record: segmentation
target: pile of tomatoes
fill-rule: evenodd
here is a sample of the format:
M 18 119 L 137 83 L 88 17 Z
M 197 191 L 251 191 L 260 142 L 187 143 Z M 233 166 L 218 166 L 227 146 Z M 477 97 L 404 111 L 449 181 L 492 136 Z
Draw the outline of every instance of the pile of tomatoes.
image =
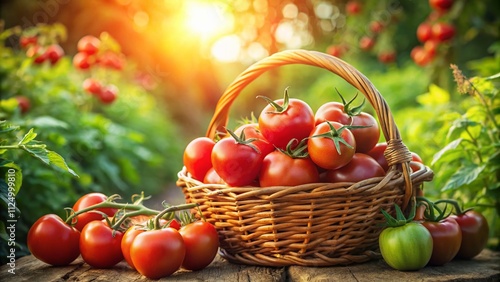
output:
M 399 270 L 419 270 L 427 265 L 434 266 L 441 266 L 455 259 L 470 259 L 478 255 L 486 246 L 489 236 L 489 226 L 487 220 L 481 213 L 471 209 L 463 210 L 455 200 L 440 200 L 433 202 L 424 197 L 417 197 L 418 212 L 405 219 L 400 209 L 396 206 L 398 221 L 390 217 L 387 213 L 383 212 L 387 219 L 389 227 L 383 230 L 379 238 L 379 246 L 384 260 L 392 267 Z M 454 207 L 454 214 L 450 215 L 446 209 L 449 204 Z M 445 208 L 440 208 L 438 204 L 446 204 Z
M 65 221 L 55 214 L 44 215 L 35 222 L 29 230 L 27 244 L 30 251 L 35 257 L 44 262 L 56 266 L 68 265 L 81 255 L 82 259 L 91 266 L 97 268 L 110 268 L 125 259 L 129 266 L 148 278 L 157 279 L 171 275 L 181 268 L 187 270 L 201 270 L 210 264 L 216 256 L 219 245 L 218 233 L 213 225 L 204 221 L 192 221 L 182 224 L 171 215 L 164 217 L 168 213 L 154 211 L 143 206 L 139 202 L 129 203 L 117 203 L 100 193 L 91 193 L 83 196 L 74 204 L 71 215 Z M 187 204 L 187 208 L 193 208 Z
M 194 179 L 209 184 L 226 184 L 230 186 L 293 186 L 310 183 L 329 182 L 357 182 L 370 178 L 384 176 L 388 166 L 383 154 L 387 143 L 378 143 L 380 136 L 379 125 L 373 116 L 361 110 L 364 104 L 357 106 L 351 105 L 356 97 L 347 102 L 342 98 L 342 102 L 330 102 L 323 104 L 315 113 L 307 103 L 299 99 L 290 98 L 286 89 L 284 98 L 273 101 L 266 97 L 261 97 L 268 102 L 259 115 L 258 121 L 242 125 L 234 131 L 228 130 L 228 134 L 216 142 L 208 137 L 198 137 L 191 141 L 185 149 L 183 158 L 186 169 Z M 417 154 L 413 154 L 415 161 L 423 162 Z

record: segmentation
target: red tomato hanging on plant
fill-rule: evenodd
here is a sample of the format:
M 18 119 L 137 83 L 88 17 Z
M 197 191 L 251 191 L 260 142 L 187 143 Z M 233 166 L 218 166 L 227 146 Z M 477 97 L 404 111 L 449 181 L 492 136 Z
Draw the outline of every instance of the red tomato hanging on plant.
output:
M 73 210 L 76 212 L 84 209 L 93 205 L 101 203 L 107 200 L 107 196 L 101 193 L 96 192 L 92 193 L 89 193 L 79 198 L 73 206 Z M 90 211 L 78 215 L 73 221 L 75 224 L 75 228 L 82 232 L 85 225 L 92 221 L 101 220 L 103 219 L 103 215 L 96 212 Z M 117 209 L 111 208 L 99 208 L 94 210 L 105 214 L 110 217 L 113 217 L 117 211 Z

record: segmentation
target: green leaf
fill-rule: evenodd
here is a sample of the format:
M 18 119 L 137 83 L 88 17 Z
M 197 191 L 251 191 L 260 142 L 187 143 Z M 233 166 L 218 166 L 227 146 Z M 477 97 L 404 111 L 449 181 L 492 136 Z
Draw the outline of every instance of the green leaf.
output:
M 446 154 L 453 151 L 459 146 L 463 139 L 461 138 L 459 138 L 451 142 L 433 156 L 433 159 L 431 163 L 431 166 L 435 164 L 437 162 Z
M 4 178 L 6 183 L 13 182 L 14 184 L 14 193 L 17 195 L 22 185 L 22 171 L 20 167 L 10 160 L 0 159 L 0 168 L 5 168 L 4 170 L 5 176 Z M 10 169 L 14 169 L 14 173 L 9 173 Z
M 470 162 L 468 165 L 465 165 L 459 168 L 459 170 L 454 173 L 446 183 L 445 186 L 440 190 L 442 191 L 455 190 L 461 187 L 461 186 L 469 184 L 476 180 L 483 170 L 485 169 L 486 165 L 481 165 L 479 166 Z
M 70 168 L 68 166 L 65 161 L 63 157 L 57 153 L 53 151 L 47 150 L 47 155 L 50 164 L 60 168 L 68 172 L 74 176 L 77 177 L 79 176 Z
M 54 118 L 50 116 L 42 116 L 35 118 L 31 123 L 32 126 L 44 128 L 61 128 L 66 129 L 69 127 L 67 123 L 58 119 Z
M 427 106 L 431 106 L 435 107 L 437 105 L 443 105 L 447 104 L 450 100 L 450 94 L 445 90 L 434 84 L 429 85 L 429 92 L 421 95 L 417 97 L 417 101 L 422 105 Z
M 35 133 L 33 128 L 31 128 L 18 143 L 19 145 L 23 145 L 28 143 L 36 138 L 37 134 Z

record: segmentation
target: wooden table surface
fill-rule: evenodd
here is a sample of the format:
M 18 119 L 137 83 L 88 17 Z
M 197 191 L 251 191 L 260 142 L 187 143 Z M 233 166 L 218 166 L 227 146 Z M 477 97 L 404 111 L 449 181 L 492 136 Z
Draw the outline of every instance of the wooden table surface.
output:
M 338 281 L 347 282 L 354 281 L 358 282 L 365 281 L 396 281 L 400 282 L 417 281 L 500 281 L 500 253 L 488 250 L 484 250 L 481 254 L 472 260 L 464 261 L 453 261 L 443 266 L 437 267 L 427 267 L 419 271 L 403 272 L 391 269 L 383 260 L 376 260 L 361 264 L 347 266 L 325 267 L 303 267 L 295 266 L 278 268 L 250 266 L 231 264 L 218 256 L 213 263 L 203 270 L 194 272 L 180 270 L 169 277 L 163 278 L 158 281 L 256 281 L 260 282 L 285 281 Z M 52 267 L 38 260 L 32 256 L 26 256 L 16 260 L 15 274 L 10 274 L 8 265 L 0 266 L 0 281 L 38 281 L 42 282 L 55 281 L 151 281 L 127 266 L 126 262 L 122 262 L 111 269 L 93 269 L 79 258 L 69 266 L 61 267 Z

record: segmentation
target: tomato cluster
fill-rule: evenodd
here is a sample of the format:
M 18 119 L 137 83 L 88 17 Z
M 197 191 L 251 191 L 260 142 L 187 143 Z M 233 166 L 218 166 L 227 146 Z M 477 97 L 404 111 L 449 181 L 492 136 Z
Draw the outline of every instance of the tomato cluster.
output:
M 125 259 L 130 266 L 146 277 L 153 279 L 157 279 L 171 275 L 181 268 L 194 271 L 203 269 L 211 263 L 217 254 L 219 243 L 218 234 L 213 224 L 203 221 L 184 220 L 182 224 L 174 218 L 173 212 L 183 209 L 193 208 L 194 204 L 169 207 L 162 211 L 155 211 L 144 207 L 141 203 L 144 197 L 131 203 L 115 203 L 113 197 L 107 197 L 100 193 L 90 193 L 81 197 L 73 206 L 71 215 L 65 221 L 55 214 L 44 215 L 35 222 L 29 230 L 27 244 L 30 251 L 35 257 L 44 262 L 56 266 L 62 266 L 70 264 L 79 256 L 89 265 L 96 268 L 111 268 Z
M 444 52 L 455 35 L 455 27 L 446 20 L 446 14 L 453 6 L 455 0 L 429 0 L 429 3 L 433 10 L 433 12 L 429 15 L 427 19 L 418 26 L 416 33 L 418 39 L 422 44 L 413 48 L 411 52 L 411 57 L 416 64 L 420 66 L 424 66 L 432 62 L 439 52 Z
M 439 200 L 434 203 L 423 197 L 417 197 L 418 205 L 425 207 L 424 214 L 415 214 L 416 206 L 413 207 L 412 213 L 408 219 L 404 218 L 400 209 L 396 205 L 397 215 L 397 220 L 383 211 L 388 221 L 389 227 L 383 230 L 379 238 L 379 244 L 382 255 L 387 264 L 398 270 L 419 270 L 427 265 L 436 266 L 441 266 L 455 259 L 470 259 L 476 256 L 485 248 L 489 234 L 489 226 L 484 216 L 480 213 L 471 209 L 463 211 L 455 200 Z M 455 207 L 455 214 L 448 216 L 446 210 L 438 207 L 440 203 L 450 204 Z
M 95 67 L 101 67 L 106 69 L 121 70 L 124 68 L 125 61 L 124 57 L 106 34 L 103 34 L 103 40 L 91 35 L 84 36 L 77 42 L 77 48 L 78 52 L 73 56 L 73 64 L 75 68 L 83 71 L 87 71 Z M 83 83 L 83 89 L 88 93 L 95 96 L 97 98 L 104 104 L 110 104 L 114 102 L 118 95 L 118 89 L 115 85 L 111 84 L 106 85 L 100 82 L 97 78 L 89 77 Z
M 33 62 L 36 64 L 41 64 L 48 61 L 51 65 L 55 65 L 64 55 L 64 51 L 61 46 L 57 43 L 43 44 L 39 39 L 39 35 L 22 35 L 19 40 L 21 48 L 26 49 L 26 53 L 27 57 L 33 58 Z
M 315 113 L 307 103 L 299 99 L 290 98 L 286 89 L 284 98 L 275 100 L 263 97 L 268 103 L 262 110 L 257 120 L 240 126 L 235 131 L 227 130 L 228 134 L 216 142 L 208 137 L 197 137 L 186 146 L 183 158 L 186 169 L 194 179 L 205 183 L 216 184 L 226 184 L 230 186 L 294 186 L 308 183 L 329 182 L 358 182 L 365 179 L 384 176 L 389 167 L 383 153 L 387 147 L 386 143 L 378 143 L 380 136 L 380 129 L 376 119 L 370 114 L 362 111 L 363 103 L 357 107 L 352 105 L 356 97 L 347 102 L 341 95 L 342 102 L 329 102 L 321 105 Z M 422 162 L 419 156 L 414 153 L 415 161 Z

